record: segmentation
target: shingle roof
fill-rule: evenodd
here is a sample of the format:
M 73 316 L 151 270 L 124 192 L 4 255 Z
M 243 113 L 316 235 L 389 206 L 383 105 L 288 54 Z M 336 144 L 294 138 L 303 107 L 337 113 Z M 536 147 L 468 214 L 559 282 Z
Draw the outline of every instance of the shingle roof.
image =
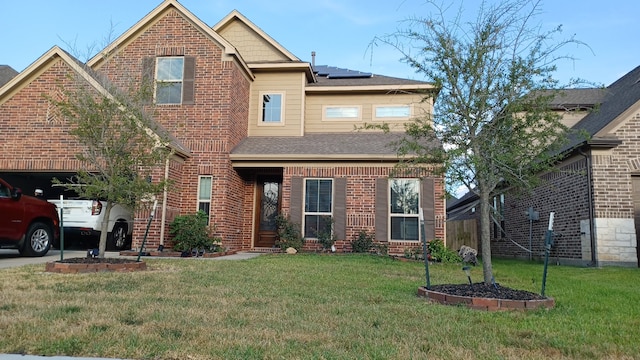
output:
M 616 81 L 605 89 L 606 92 L 598 109 L 590 113 L 575 125 L 573 129 L 580 131 L 584 131 L 592 137 L 637 102 L 640 101 L 640 65 Z M 576 135 L 571 137 L 570 142 L 564 149 L 567 150 L 574 148 L 584 142 L 584 138 Z
M 298 137 L 248 137 L 244 139 L 231 151 L 231 155 L 271 155 L 275 158 L 279 156 L 296 155 L 310 155 L 310 159 L 315 156 L 350 155 L 396 156 L 396 151 L 392 143 L 401 139 L 405 133 L 387 133 L 355 132 L 347 133 L 325 133 L 309 134 Z M 439 146 L 435 142 L 432 146 Z
M 0 65 L 0 87 L 7 83 L 12 79 L 19 73 L 8 65 Z
M 571 110 L 576 109 L 590 109 L 597 105 L 602 103 L 608 94 L 608 90 L 603 88 L 590 88 L 586 89 L 568 89 L 560 91 L 555 95 L 550 104 L 555 109 Z

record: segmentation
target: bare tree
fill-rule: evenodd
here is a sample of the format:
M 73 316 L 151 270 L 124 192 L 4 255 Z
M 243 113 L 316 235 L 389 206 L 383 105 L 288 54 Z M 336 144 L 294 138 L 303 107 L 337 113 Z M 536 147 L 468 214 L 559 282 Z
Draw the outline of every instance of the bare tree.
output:
M 462 7 L 445 7 L 432 1 L 426 2 L 434 11 L 426 17 L 416 17 L 406 21 L 407 28 L 373 41 L 392 45 L 401 52 L 405 61 L 441 89 L 435 101 L 433 114 L 406 125 L 406 137 L 399 145 L 399 154 L 407 155 L 405 163 L 413 165 L 443 163 L 449 188 L 463 185 L 479 196 L 483 270 L 485 284 L 493 281 L 490 235 L 492 216 L 491 199 L 503 188 L 528 189 L 538 181 L 536 174 L 551 168 L 558 155 L 557 151 L 567 138 L 567 129 L 560 121 L 560 116 L 551 110 L 549 103 L 555 94 L 551 89 L 559 89 L 560 85 L 553 77 L 558 60 L 571 57 L 557 53 L 568 44 L 583 44 L 575 39 L 553 40 L 561 31 L 560 27 L 545 31 L 534 20 L 541 14 L 540 1 L 518 0 L 507 0 L 498 2 L 481 2 L 475 21 L 465 22 Z M 425 148 L 423 139 L 435 137 L 443 143 L 443 149 Z M 447 17 L 453 8 L 453 17 Z
M 55 105 L 65 121 L 69 123 L 71 135 L 77 139 L 83 150 L 75 156 L 89 170 L 80 170 L 70 182 L 57 182 L 77 192 L 80 196 L 92 199 L 101 199 L 107 202 L 104 212 L 99 245 L 99 256 L 103 258 L 107 243 L 108 222 L 113 205 L 118 204 L 135 211 L 143 198 L 160 193 L 166 185 L 165 181 L 151 181 L 151 173 L 155 167 L 164 165 L 170 153 L 165 133 L 145 109 L 153 87 L 133 80 L 127 82 L 126 88 L 116 87 L 105 77 L 79 63 L 79 67 L 85 76 L 75 75 L 73 85 L 60 89 L 61 96 L 48 99 Z

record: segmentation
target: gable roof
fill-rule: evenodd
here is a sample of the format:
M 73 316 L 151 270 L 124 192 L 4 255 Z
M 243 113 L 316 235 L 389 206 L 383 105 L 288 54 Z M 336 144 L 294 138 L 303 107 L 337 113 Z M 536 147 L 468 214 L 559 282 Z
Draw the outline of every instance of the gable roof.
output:
M 8 82 L 18 74 L 18 72 L 11 67 L 7 65 L 0 65 L 0 88 L 5 84 Z
M 272 51 L 276 51 L 287 60 L 293 62 L 301 62 L 301 60 L 280 44 L 265 32 L 261 28 L 257 26 L 237 10 L 234 10 L 212 27 L 213 31 L 217 33 L 223 32 L 225 28 L 236 22 L 239 22 L 254 32 L 268 44 Z
M 105 54 L 110 54 L 123 44 L 135 37 L 148 25 L 164 15 L 167 10 L 174 9 L 187 20 L 190 22 L 199 30 L 222 48 L 225 56 L 229 56 L 235 58 L 250 78 L 254 77 L 244 61 L 238 53 L 235 47 L 196 16 L 192 13 L 176 0 L 164 0 L 161 4 L 154 9 L 125 32 L 115 40 L 102 51 L 97 54 L 87 62 L 88 66 L 94 68 L 102 63 Z
M 640 65 L 604 89 L 600 95 L 602 99 L 600 106 L 595 110 L 591 112 L 571 128 L 578 131 L 586 132 L 590 137 L 589 143 L 595 144 L 601 142 L 614 144 L 620 140 L 612 138 L 608 133 L 608 129 L 624 120 L 630 111 L 636 111 L 640 105 Z M 578 135 L 571 135 L 569 144 L 563 149 L 566 151 L 577 147 L 585 142 L 584 138 Z
M 106 79 L 84 64 L 76 58 L 57 46 L 54 46 L 6 84 L 5 86 L 0 88 L 0 104 L 18 90 L 31 79 L 35 77 L 53 61 L 61 60 L 85 81 L 98 91 L 102 95 L 113 99 L 114 95 L 103 85 Z M 176 138 L 159 124 L 151 119 L 152 132 L 158 136 L 163 136 L 169 139 L 169 146 L 178 154 L 183 157 L 190 157 L 190 151 Z

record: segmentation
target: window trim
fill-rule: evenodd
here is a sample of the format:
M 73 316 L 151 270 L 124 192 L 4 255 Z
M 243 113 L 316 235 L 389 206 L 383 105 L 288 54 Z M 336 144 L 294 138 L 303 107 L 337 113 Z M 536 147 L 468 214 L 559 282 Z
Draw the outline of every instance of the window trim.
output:
M 413 106 L 409 104 L 373 104 L 372 107 L 372 116 L 373 120 L 380 121 L 386 121 L 403 120 L 405 121 L 411 119 L 413 115 Z M 377 116 L 377 112 L 379 108 L 408 108 L 409 112 L 408 116 Z
M 154 89 L 153 96 L 154 104 L 163 106 L 166 105 L 182 105 L 184 101 L 185 72 L 185 56 L 157 56 L 155 59 Z M 182 59 L 182 75 L 181 79 L 159 80 L 158 77 L 159 66 L 158 65 L 160 61 L 166 59 Z M 158 103 L 157 95 L 158 93 L 158 85 L 159 83 L 175 84 L 180 83 L 180 102 L 176 103 L 171 102 L 163 103 Z
M 390 178 L 387 184 L 387 193 L 388 197 L 387 204 L 387 211 L 388 225 L 387 223 L 388 241 L 391 242 L 416 243 L 420 243 L 422 236 L 422 229 L 419 216 L 422 203 L 422 191 L 421 180 L 418 178 Z M 398 180 L 408 180 L 415 181 L 417 185 L 418 210 L 416 214 L 396 213 L 392 213 L 391 209 L 392 207 L 392 184 Z M 418 237 L 416 240 L 404 239 L 393 239 L 392 224 L 392 218 L 397 217 L 405 218 L 409 217 L 417 219 Z
M 213 189 L 213 175 L 198 175 L 198 181 L 196 199 L 196 212 L 201 210 L 199 205 L 207 203 L 209 204 L 209 211 L 207 219 L 207 223 L 208 223 L 211 212 L 212 195 Z M 200 199 L 200 193 L 202 184 L 202 180 L 206 178 L 210 179 L 210 187 L 209 192 L 208 199 Z
M 258 126 L 283 126 L 285 123 L 285 91 L 259 91 L 258 112 Z M 264 95 L 280 95 L 281 99 L 280 110 L 280 121 L 264 121 L 263 117 Z
M 335 211 L 334 207 L 335 205 L 335 178 L 319 177 L 309 177 L 307 178 L 303 178 L 302 185 L 302 222 L 301 226 L 302 234 L 303 238 L 308 239 L 317 239 L 317 237 L 307 237 L 305 229 L 306 229 L 306 215 L 323 216 L 329 216 L 333 219 Z M 330 213 L 324 212 L 306 212 L 307 204 L 307 180 L 331 180 L 331 206 Z
M 362 105 L 322 105 L 322 121 L 362 121 Z M 358 114 L 354 117 L 327 117 L 327 108 L 353 108 L 357 110 Z

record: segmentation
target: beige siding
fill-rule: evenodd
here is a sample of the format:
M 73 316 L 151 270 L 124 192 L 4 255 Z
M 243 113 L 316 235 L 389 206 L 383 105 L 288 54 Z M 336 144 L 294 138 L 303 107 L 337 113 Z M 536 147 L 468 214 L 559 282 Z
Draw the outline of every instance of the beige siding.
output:
M 405 128 L 401 125 L 409 119 L 376 119 L 374 116 L 376 106 L 394 105 L 409 105 L 411 109 L 411 118 L 422 116 L 432 111 L 432 101 L 421 102 L 423 96 L 419 94 L 356 94 L 352 95 L 344 94 L 308 94 L 306 98 L 305 123 L 305 133 L 336 132 L 346 132 L 354 130 L 354 126 L 357 127 L 372 123 L 376 124 L 389 123 L 393 130 L 401 131 Z M 323 113 L 326 106 L 345 106 L 350 107 L 354 106 L 360 108 L 360 115 L 358 119 L 324 119 Z
M 572 127 L 590 113 L 587 111 L 566 111 L 561 113 L 562 117 L 562 118 L 561 122 L 566 126 L 570 128 Z
M 249 63 L 253 62 L 270 61 L 286 61 L 290 60 L 277 49 L 262 37 L 257 34 L 245 24 L 238 20 L 232 22 L 219 31 L 219 34 L 236 47 L 245 61 Z
M 304 95 L 305 74 L 302 72 L 280 72 L 276 73 L 257 73 L 251 91 L 251 100 L 249 118 L 249 136 L 301 136 L 302 132 L 304 107 Z M 279 93 L 283 95 L 283 122 L 280 124 L 266 124 L 261 121 L 261 98 L 263 93 Z

